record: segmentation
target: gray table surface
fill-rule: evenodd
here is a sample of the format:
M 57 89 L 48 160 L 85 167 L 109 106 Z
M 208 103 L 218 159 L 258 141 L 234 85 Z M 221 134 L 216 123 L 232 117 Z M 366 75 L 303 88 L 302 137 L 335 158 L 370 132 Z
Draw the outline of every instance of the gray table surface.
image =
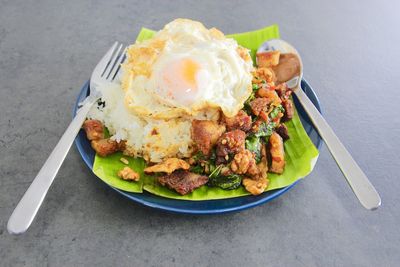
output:
M 0 266 L 11 266 L 257 266 L 400 266 L 399 164 L 400 132 L 399 106 L 400 96 L 399 1 L 335 1 L 330 3 L 319 1 L 208 1 L 105 1 L 6 1 L 0 0 Z M 295 45 L 302 54 L 305 67 L 305 76 L 319 95 L 327 119 L 381 194 L 383 202 L 381 208 L 373 212 L 363 209 L 356 200 L 326 148 L 322 148 L 320 157 L 313 173 L 286 194 L 269 203 L 243 212 L 212 216 L 189 216 L 168 214 L 138 205 L 117 194 L 93 176 L 82 161 L 75 147 L 71 150 L 31 228 L 24 236 L 10 236 L 6 230 L 6 223 L 12 211 L 71 120 L 71 109 L 81 86 L 88 78 L 95 64 L 114 40 L 131 43 L 142 26 L 157 29 L 178 16 L 201 20 L 209 27 L 215 26 L 226 33 L 248 31 L 274 23 L 279 23 L 282 37 Z

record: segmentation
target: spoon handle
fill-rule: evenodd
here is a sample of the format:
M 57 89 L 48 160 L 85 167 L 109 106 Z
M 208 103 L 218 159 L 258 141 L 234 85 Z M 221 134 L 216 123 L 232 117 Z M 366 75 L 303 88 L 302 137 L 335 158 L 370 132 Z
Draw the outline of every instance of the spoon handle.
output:
M 300 102 L 324 141 L 351 188 L 360 202 L 366 209 L 373 210 L 377 208 L 381 205 L 381 199 L 378 193 L 367 177 L 338 138 L 332 129 L 301 88 L 294 90 L 294 91 Z

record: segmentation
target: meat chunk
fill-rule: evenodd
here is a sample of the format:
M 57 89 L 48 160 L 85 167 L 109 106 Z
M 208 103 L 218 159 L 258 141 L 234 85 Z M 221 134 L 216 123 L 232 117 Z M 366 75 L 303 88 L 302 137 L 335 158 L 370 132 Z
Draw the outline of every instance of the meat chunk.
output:
M 231 154 L 235 154 L 245 149 L 245 143 L 246 133 L 240 130 L 235 130 L 224 133 L 219 139 L 218 138 L 216 153 L 217 157 L 217 163 L 222 163 L 228 161 L 230 153 Z
M 268 103 L 275 104 L 273 105 L 278 106 L 282 101 L 281 99 L 275 90 L 273 90 L 266 88 L 262 88 L 258 90 L 257 93 L 258 96 L 266 99 L 267 101 L 268 99 Z
M 259 52 L 256 54 L 257 62 L 258 67 L 270 67 L 275 66 L 279 64 L 280 51 L 276 50 L 274 51 L 269 51 Z
M 259 172 L 257 177 L 252 177 L 255 178 L 262 179 L 260 178 L 266 179 L 268 174 L 268 166 L 267 157 L 265 156 L 263 156 L 259 164 L 257 164 L 257 165 Z M 265 154 L 265 151 L 264 152 L 261 153 Z M 264 150 L 265 150 L 265 146 L 264 145 Z
M 212 147 L 217 141 L 220 136 L 224 133 L 226 129 L 224 125 L 219 125 L 216 121 L 202 120 L 193 120 L 192 123 L 191 134 L 192 138 L 196 145 L 198 150 L 202 152 L 205 155 L 209 155 L 211 151 Z
M 125 167 L 119 171 L 117 175 L 124 180 L 139 181 L 140 177 L 139 173 L 138 173 L 134 171 L 130 168 L 129 167 Z
M 294 112 L 293 101 L 291 99 L 287 99 L 282 102 L 282 106 L 284 107 L 285 111 L 283 118 L 283 121 L 285 121 L 289 120 L 293 118 Z
M 277 92 L 282 101 L 288 100 L 293 91 L 289 88 L 288 88 L 286 83 L 282 83 L 275 87 L 275 91 Z
M 103 157 L 114 153 L 120 150 L 120 145 L 117 141 L 109 139 L 102 139 L 98 140 L 92 140 L 91 143 L 92 148 L 96 151 L 97 154 Z
M 82 128 L 85 130 L 87 137 L 91 142 L 91 147 L 95 150 L 97 154 L 103 157 L 125 149 L 125 141 L 119 142 L 115 141 L 108 138 L 106 140 L 104 137 L 104 126 L 100 121 L 96 120 L 86 120 L 83 124 Z
M 158 182 L 162 185 L 174 190 L 180 194 L 185 195 L 191 192 L 195 189 L 207 183 L 209 178 L 205 176 L 199 174 L 193 173 L 183 170 L 178 170 L 173 173 L 158 177 Z
M 270 150 L 271 158 L 271 162 L 270 171 L 276 173 L 280 174 L 283 173 L 285 165 L 285 160 L 284 158 L 285 154 L 284 150 L 283 141 L 280 135 L 275 132 L 273 132 L 269 139 Z
M 261 98 L 257 98 L 251 101 L 250 103 L 250 107 L 254 115 L 259 116 L 261 112 L 267 112 L 270 101 L 269 99 L 262 97 Z
M 229 131 L 237 129 L 241 130 L 246 132 L 250 130 L 251 128 L 252 121 L 251 116 L 248 115 L 245 111 L 241 110 L 240 110 L 236 116 L 232 117 L 224 117 L 224 121 L 226 126 L 226 129 Z
M 274 72 L 271 68 L 263 67 L 259 67 L 261 68 L 257 68 L 253 75 L 255 78 L 254 80 L 253 78 L 253 83 L 260 83 L 257 81 L 261 80 L 265 80 L 268 84 L 272 83 L 276 81 L 276 77 Z
M 247 177 L 242 180 L 242 183 L 246 190 L 252 194 L 253 195 L 258 195 L 264 192 L 267 187 L 269 183 L 269 180 L 266 178 L 255 179 L 247 178 Z
M 85 130 L 88 140 L 99 140 L 104 138 L 104 127 L 102 123 L 98 120 L 87 120 L 83 123 L 82 128 Z
M 253 153 L 246 149 L 235 155 L 231 165 L 231 170 L 236 173 L 239 174 L 247 174 L 251 176 L 256 176 L 259 174 L 259 170 L 257 166 L 255 158 Z
M 144 169 L 144 172 L 149 173 L 164 172 L 169 174 L 173 172 L 178 169 L 182 169 L 187 170 L 191 167 L 190 166 L 186 161 L 176 158 L 169 158 L 164 161 L 163 162 Z
M 122 141 L 117 142 L 118 148 L 119 151 L 123 151 L 125 154 L 126 146 L 126 141 L 124 140 L 120 140 Z M 127 155 L 129 155 L 128 153 Z
M 287 85 L 286 83 L 283 83 L 279 84 L 279 85 L 275 87 L 275 90 L 281 98 L 285 97 L 286 93 L 286 92 L 288 89 Z
M 287 126 L 285 124 L 281 124 L 276 128 L 276 132 L 281 136 L 284 141 L 288 140 L 290 138 L 289 135 Z
M 262 143 L 261 145 L 261 149 L 260 153 L 261 157 L 261 162 L 264 161 L 262 160 L 267 158 L 267 153 L 266 144 Z M 265 167 L 268 169 L 268 166 Z M 265 161 L 266 163 L 266 160 Z
M 263 146 L 261 151 L 262 157 L 260 162 L 257 166 L 258 172 L 258 174 L 250 178 L 249 177 L 245 177 L 242 181 L 243 186 L 244 186 L 247 191 L 254 195 L 258 195 L 264 192 L 267 187 L 268 187 L 269 183 L 268 177 L 267 174 L 268 170 L 268 166 L 265 146 Z

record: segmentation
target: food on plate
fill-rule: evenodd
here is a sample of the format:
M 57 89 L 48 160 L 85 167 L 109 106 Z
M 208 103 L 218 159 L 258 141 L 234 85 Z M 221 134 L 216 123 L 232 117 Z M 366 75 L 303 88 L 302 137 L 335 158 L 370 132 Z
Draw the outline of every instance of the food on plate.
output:
M 175 172 L 158 177 L 158 182 L 162 185 L 174 190 L 180 194 L 185 195 L 191 192 L 195 189 L 207 183 L 209 179 L 208 176 L 203 175 L 183 170 L 177 170 Z
M 264 192 L 268 185 L 268 179 L 258 179 L 244 178 L 242 182 L 243 184 L 243 185 L 247 191 L 254 195 L 258 195 Z
M 127 165 L 129 164 L 129 162 L 126 158 L 122 157 L 120 159 L 121 162 Z
M 129 167 L 125 167 L 119 171 L 117 175 L 124 180 L 135 181 L 135 182 L 139 181 L 140 177 L 140 174 L 136 172 Z
M 215 155 L 216 153 L 216 163 L 220 164 L 221 163 L 226 163 L 231 160 L 232 155 L 234 155 L 244 150 L 245 148 L 245 143 L 246 133 L 240 130 L 234 130 L 232 131 L 226 132 L 217 140 Z
M 271 67 L 275 66 L 279 64 L 280 55 L 280 51 L 263 51 L 265 52 L 261 52 L 257 53 L 256 57 L 257 59 L 257 63 L 258 67 L 264 68 L 265 67 Z
M 207 29 L 201 23 L 184 19 L 178 19 L 168 24 L 151 39 L 133 44 L 128 48 L 120 79 L 121 84 L 111 84 L 98 88 L 102 96 L 98 106 L 92 109 L 83 127 L 92 146 L 98 155 L 104 157 L 118 151 L 128 156 L 145 158 L 147 165 L 143 172 L 152 175 L 159 184 L 184 195 L 204 185 L 230 190 L 243 186 L 250 193 L 256 195 L 265 191 L 268 186 L 268 171 L 280 174 L 284 172 L 285 164 L 284 141 L 290 138 L 287 128 L 283 122 L 293 118 L 294 108 L 291 96 L 292 91 L 286 86 L 284 79 L 293 74 L 299 67 L 292 56 L 275 51 L 256 53 L 258 66 L 254 66 L 248 49 L 242 47 L 215 28 Z M 129 167 L 125 167 L 117 174 L 123 179 L 139 179 Z M 110 136 L 106 137 L 106 128 Z
M 110 138 L 105 138 L 107 139 L 93 140 L 91 142 L 91 147 L 95 150 L 97 154 L 103 157 L 105 157 L 118 151 L 124 151 L 125 147 L 125 146 L 123 141 L 119 141 L 113 140 Z
M 171 158 L 167 159 L 161 163 L 156 164 L 150 167 L 145 168 L 144 171 L 147 173 L 158 173 L 162 172 L 170 174 L 171 173 L 176 170 L 181 169 L 187 170 L 191 167 L 190 166 L 187 162 L 181 159 L 175 158 Z
M 229 131 L 237 129 L 241 130 L 245 132 L 249 131 L 251 128 L 252 124 L 252 120 L 251 116 L 247 114 L 244 110 L 240 110 L 236 115 L 232 117 L 228 117 L 224 116 L 223 118 L 223 122 L 225 125 L 227 130 Z
M 290 137 L 288 131 L 288 129 L 286 125 L 282 123 L 283 124 L 281 124 L 275 129 L 278 134 L 282 137 L 283 141 L 285 141 L 289 139 Z
M 282 137 L 278 134 L 278 133 L 274 132 L 270 135 L 269 141 L 271 160 L 270 171 L 276 173 L 280 174 L 283 173 L 285 165 L 285 161 L 284 157 L 285 155 L 283 141 Z
M 235 40 L 225 37 L 223 33 L 214 28 L 206 29 L 201 23 L 184 19 L 178 19 L 168 24 L 151 39 L 129 46 L 127 53 L 127 59 L 122 67 L 124 71 L 122 87 L 125 93 L 125 104 L 130 111 L 140 116 L 153 119 L 174 119 L 181 117 L 191 118 L 195 117 L 204 118 L 218 114 L 220 110 L 229 117 L 234 116 L 241 108 L 243 103 L 251 93 L 251 72 L 253 64 L 247 49 L 239 46 Z
M 240 152 L 236 154 L 235 155 L 231 163 L 230 167 L 233 172 L 237 174 L 247 174 L 251 176 L 256 176 L 258 175 L 260 171 L 257 166 L 256 164 L 256 160 L 254 154 L 250 151 L 246 149 L 245 149 Z
M 272 67 L 273 70 L 276 74 L 276 79 L 277 83 L 280 83 L 285 82 L 289 80 L 300 73 L 300 62 L 296 54 L 288 53 L 286 54 L 281 54 L 279 58 L 279 64 Z
M 82 128 L 84 129 L 86 133 L 87 139 L 91 141 L 94 140 L 99 140 L 104 138 L 104 127 L 102 123 L 98 120 L 86 120 L 83 125 Z
M 87 137 L 91 142 L 91 147 L 95 150 L 97 154 L 104 157 L 106 156 L 125 149 L 125 141 L 116 141 L 109 138 L 104 138 L 105 134 L 104 132 L 105 130 L 103 124 L 98 120 L 87 119 L 84 123 L 82 127 L 85 130 Z
M 198 151 L 202 152 L 205 155 L 209 155 L 212 148 L 218 140 L 220 136 L 224 133 L 226 129 L 225 125 L 221 125 L 218 121 L 206 120 L 200 120 L 194 119 L 192 122 L 191 133 L 191 137 L 194 143 L 197 147 Z

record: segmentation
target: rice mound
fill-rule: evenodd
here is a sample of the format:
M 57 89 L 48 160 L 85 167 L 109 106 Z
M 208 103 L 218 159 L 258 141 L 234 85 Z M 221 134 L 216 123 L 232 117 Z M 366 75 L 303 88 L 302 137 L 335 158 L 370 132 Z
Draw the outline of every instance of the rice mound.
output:
M 128 111 L 124 103 L 124 98 L 125 94 L 119 83 L 107 83 L 96 88 L 101 94 L 101 101 L 105 102 L 104 106 L 100 104 L 94 106 L 88 114 L 88 118 L 99 120 L 107 127 L 112 139 L 117 141 L 126 140 L 127 147 L 124 153 L 130 156 L 143 157 L 146 161 L 159 162 L 166 158 L 177 157 L 181 158 L 190 156 L 193 150 L 191 135 L 191 121 L 187 119 L 180 119 L 158 120 L 145 118 L 141 118 Z

